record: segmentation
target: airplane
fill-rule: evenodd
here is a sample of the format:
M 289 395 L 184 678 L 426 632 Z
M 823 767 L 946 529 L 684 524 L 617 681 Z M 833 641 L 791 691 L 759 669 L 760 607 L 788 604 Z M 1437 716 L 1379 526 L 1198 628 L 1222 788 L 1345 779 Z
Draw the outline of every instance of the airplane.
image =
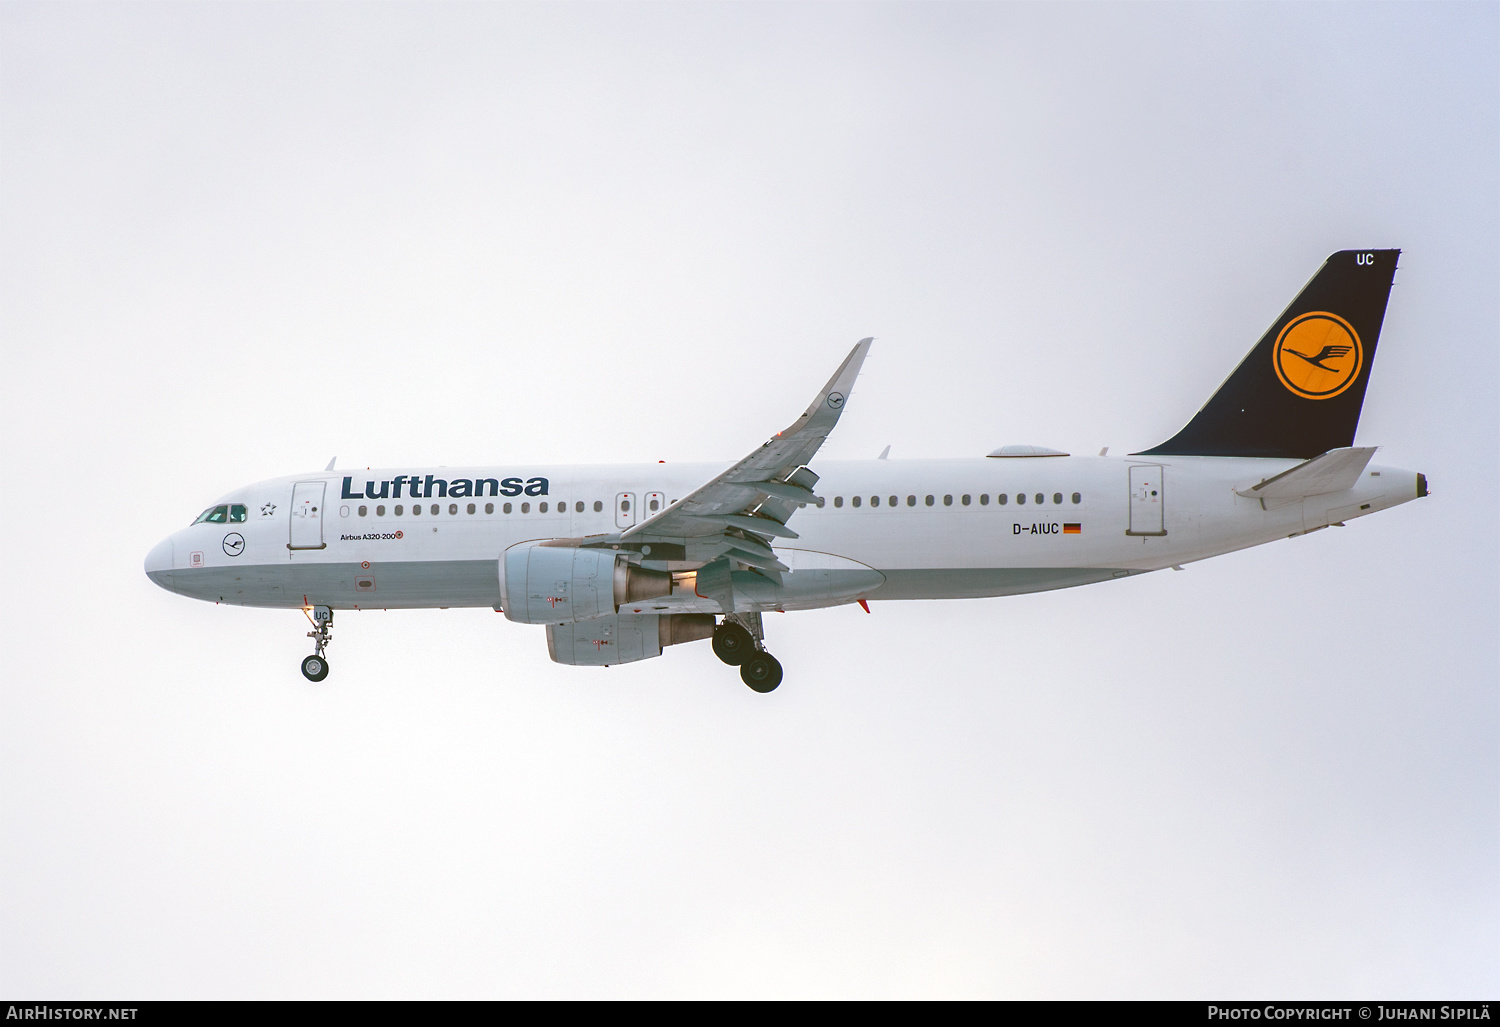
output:
M 1353 443 L 1400 250 L 1345 250 L 1332 254 L 1196 415 L 1168 441 L 1126 456 L 1075 456 L 1037 445 L 1006 445 L 980 458 L 898 460 L 820 461 L 816 454 L 843 414 L 873 339 L 861 339 L 797 420 L 733 465 L 513 466 L 406 468 L 297 474 L 248 485 L 221 498 L 149 552 L 144 571 L 168 591 L 215 603 L 303 610 L 315 651 L 301 662 L 306 679 L 324 681 L 334 613 L 339 610 L 489 607 L 518 623 L 543 627 L 551 659 L 564 665 L 611 666 L 658 657 L 670 646 L 702 640 L 757 693 L 777 689 L 784 669 L 766 648 L 762 614 L 883 601 L 1008 596 L 1127 578 L 1335 526 L 1430 494 L 1425 474 L 1370 463 L 1376 448 Z

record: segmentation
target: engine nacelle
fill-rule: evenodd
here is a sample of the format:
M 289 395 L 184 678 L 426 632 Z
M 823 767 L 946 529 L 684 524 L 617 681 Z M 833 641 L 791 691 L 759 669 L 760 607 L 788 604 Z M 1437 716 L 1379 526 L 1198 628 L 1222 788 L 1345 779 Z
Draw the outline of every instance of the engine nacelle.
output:
M 671 594 L 672 576 L 666 572 L 647 570 L 630 564 L 627 558 L 617 551 L 551 545 L 541 542 L 520 544 L 506 551 L 501 561 L 501 587 L 505 617 L 527 624 L 562 624 L 573 623 L 616 614 L 621 605 Z
M 600 618 L 576 624 L 553 624 L 546 627 L 549 655 L 553 661 L 563 664 L 589 666 L 611 666 L 657 657 L 666 646 L 713 637 L 716 619 L 710 614 L 642 615 L 627 614 Z

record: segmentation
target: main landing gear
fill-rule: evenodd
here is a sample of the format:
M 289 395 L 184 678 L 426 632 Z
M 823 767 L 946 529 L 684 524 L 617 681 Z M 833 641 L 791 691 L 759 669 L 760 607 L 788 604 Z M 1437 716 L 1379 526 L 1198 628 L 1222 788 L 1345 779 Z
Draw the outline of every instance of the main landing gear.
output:
M 783 673 L 781 664 L 763 648 L 763 636 L 760 613 L 729 614 L 715 631 L 712 641 L 713 652 L 723 663 L 739 667 L 742 680 L 754 691 L 766 694 L 776 689 L 782 681 Z
M 309 618 L 315 629 L 306 634 L 315 641 L 315 653 L 305 658 L 301 664 L 301 671 L 307 679 L 314 682 L 320 682 L 328 676 L 329 666 L 325 653 L 326 647 L 331 641 L 331 626 L 333 619 L 333 610 L 325 606 L 315 606 Z

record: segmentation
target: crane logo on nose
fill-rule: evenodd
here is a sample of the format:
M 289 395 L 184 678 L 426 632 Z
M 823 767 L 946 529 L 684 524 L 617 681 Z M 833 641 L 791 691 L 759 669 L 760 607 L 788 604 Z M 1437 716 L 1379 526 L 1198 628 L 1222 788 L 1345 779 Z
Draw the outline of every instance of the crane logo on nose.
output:
M 222 544 L 223 549 L 226 554 L 231 557 L 237 557 L 243 553 L 245 546 L 245 539 L 240 533 L 230 533 L 224 537 Z
M 1357 333 L 1346 320 L 1329 312 L 1309 312 L 1296 317 L 1282 330 L 1273 349 L 1273 364 L 1279 379 L 1288 390 L 1303 398 L 1314 400 L 1328 399 L 1343 393 L 1358 377 L 1362 364 L 1362 347 Z

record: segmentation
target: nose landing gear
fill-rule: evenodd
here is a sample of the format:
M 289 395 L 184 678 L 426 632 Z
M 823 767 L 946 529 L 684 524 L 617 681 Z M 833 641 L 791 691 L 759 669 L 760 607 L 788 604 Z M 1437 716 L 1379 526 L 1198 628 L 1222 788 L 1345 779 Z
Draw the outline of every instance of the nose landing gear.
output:
M 742 681 L 753 690 L 760 693 L 768 693 L 779 687 L 784 673 L 779 662 L 764 649 L 761 616 L 759 612 L 745 614 L 734 613 L 726 615 L 724 620 L 714 633 L 712 647 L 715 654 L 724 663 L 739 667 Z
M 333 610 L 325 606 L 315 606 L 309 617 L 315 629 L 306 634 L 315 641 L 315 653 L 305 658 L 301 664 L 301 671 L 307 679 L 314 682 L 320 682 L 328 676 L 329 666 L 324 650 L 331 641 L 331 626 L 333 619 Z

